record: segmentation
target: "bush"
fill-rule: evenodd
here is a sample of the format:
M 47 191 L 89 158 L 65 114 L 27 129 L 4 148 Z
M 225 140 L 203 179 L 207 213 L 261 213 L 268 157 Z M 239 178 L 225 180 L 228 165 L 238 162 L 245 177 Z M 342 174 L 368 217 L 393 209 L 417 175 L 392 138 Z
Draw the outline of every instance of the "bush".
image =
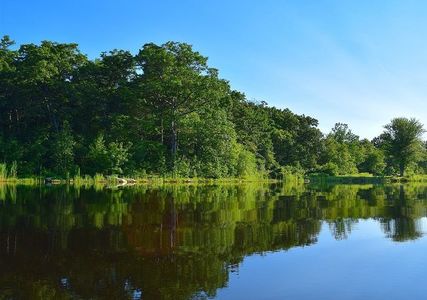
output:
M 184 158 L 179 158 L 175 163 L 173 173 L 173 177 L 181 177 L 188 178 L 190 175 L 191 167 L 190 169 L 190 164 L 188 160 Z
M 335 176 L 339 174 L 339 168 L 335 163 L 329 162 L 319 167 L 318 172 L 326 174 L 331 176 Z
M 237 176 L 241 178 L 247 179 L 256 176 L 258 173 L 255 155 L 251 152 L 245 149 L 241 149 L 238 155 L 237 168 Z
M 283 180 L 292 179 L 303 179 L 304 177 L 304 171 L 301 167 L 297 166 L 283 166 L 285 167 L 281 167 L 281 177 Z

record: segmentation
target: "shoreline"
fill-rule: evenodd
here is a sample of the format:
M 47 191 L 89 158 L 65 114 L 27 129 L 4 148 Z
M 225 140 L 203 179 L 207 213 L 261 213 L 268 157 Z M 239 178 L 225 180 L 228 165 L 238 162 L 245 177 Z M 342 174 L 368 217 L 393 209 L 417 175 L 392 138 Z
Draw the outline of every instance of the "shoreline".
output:
M 355 175 L 339 175 L 335 176 L 325 175 L 307 175 L 303 177 L 296 175 L 284 179 L 262 178 L 253 178 L 249 179 L 239 178 L 181 178 L 157 177 L 141 178 L 119 177 L 112 176 L 106 177 L 97 176 L 93 177 L 88 176 L 71 178 L 70 179 L 37 177 L 17 178 L 4 178 L 0 179 L 0 184 L 43 185 L 109 185 L 122 186 L 145 185 L 176 184 L 207 184 L 246 184 L 251 183 L 270 184 L 279 183 L 310 184 L 394 184 L 417 183 L 427 183 L 427 175 L 416 175 L 400 177 L 396 176 L 385 176 L 361 175 Z
M 119 178 L 115 178 L 93 179 L 95 178 L 62 179 L 56 178 L 47 180 L 47 178 L 39 177 L 41 178 L 21 178 L 1 179 L 0 184 L 21 184 L 53 185 L 110 185 L 123 186 L 146 185 L 173 184 L 242 184 L 251 183 L 270 184 L 284 182 L 283 180 L 271 179 L 251 179 L 229 178 L 216 179 L 200 178 L 135 178 L 137 179 L 127 177 Z

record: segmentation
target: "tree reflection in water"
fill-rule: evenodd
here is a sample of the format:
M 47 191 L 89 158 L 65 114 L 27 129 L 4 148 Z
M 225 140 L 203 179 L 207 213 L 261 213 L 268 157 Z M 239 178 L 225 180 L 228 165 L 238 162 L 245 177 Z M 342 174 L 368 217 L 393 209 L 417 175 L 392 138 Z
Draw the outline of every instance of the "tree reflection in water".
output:
M 348 238 L 355 224 L 364 218 L 378 220 L 386 237 L 398 242 L 416 239 L 422 236 L 420 218 L 426 216 L 427 200 L 427 186 L 419 185 L 392 186 L 348 185 L 324 186 L 246 185 L 214 185 L 210 186 L 180 185 L 157 187 L 139 187 L 117 190 L 95 188 L 0 186 L 0 299 L 59 299 L 82 298 L 127 299 L 185 299 L 214 297 L 217 289 L 226 286 L 230 272 L 235 272 L 245 256 L 255 253 L 283 250 L 316 243 L 323 224 L 327 226 L 337 240 Z

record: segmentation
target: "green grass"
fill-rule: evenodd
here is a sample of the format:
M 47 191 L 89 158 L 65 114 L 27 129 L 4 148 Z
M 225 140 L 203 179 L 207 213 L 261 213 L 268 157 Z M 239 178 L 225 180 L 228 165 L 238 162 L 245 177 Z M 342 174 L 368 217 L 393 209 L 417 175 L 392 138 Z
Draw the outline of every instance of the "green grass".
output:
M 0 181 L 6 181 L 8 177 L 7 170 L 7 165 L 5 164 L 0 164 Z
M 0 163 L 0 182 L 19 182 L 24 180 L 22 179 L 18 179 L 17 172 L 17 164 L 18 163 L 14 162 L 9 166 L 5 163 Z M 30 179 L 26 179 L 23 181 L 35 180 L 32 178 Z
M 415 174 L 411 175 L 407 175 L 402 177 L 398 176 L 392 177 L 390 179 L 391 182 L 395 183 L 420 182 L 427 182 L 427 175 L 425 174 Z
M 53 184 L 67 184 L 77 186 L 118 186 L 122 184 L 121 179 L 128 180 L 128 184 L 154 185 L 169 184 L 222 184 L 229 183 L 233 184 L 240 183 L 268 183 L 283 182 L 293 184 L 304 184 L 304 182 L 309 182 L 315 184 L 382 184 L 386 183 L 427 182 L 427 175 L 410 175 L 402 177 L 384 176 L 377 176 L 367 173 L 363 173 L 333 176 L 322 174 L 312 174 L 304 177 L 302 173 L 292 174 L 286 174 L 281 180 L 262 177 L 244 178 L 208 178 L 196 177 L 191 178 L 154 175 L 147 175 L 131 178 L 119 175 L 105 176 L 102 174 L 97 174 L 93 177 L 88 175 L 81 176 L 78 171 L 77 176 L 67 179 L 53 177 Z M 5 164 L 0 164 L 0 182 L 22 184 L 43 184 L 46 178 L 42 177 L 17 178 L 13 166 L 9 167 Z
M 214 178 L 189 178 L 167 177 L 162 177 L 135 178 L 136 183 L 194 183 L 228 183 L 251 182 L 276 182 L 278 181 L 273 179 L 257 178 Z
M 77 175 L 71 178 L 67 179 L 56 177 L 52 177 L 52 184 L 67 184 L 77 186 L 117 186 L 122 184 L 121 179 L 127 180 L 129 184 L 149 185 L 176 184 L 221 184 L 230 183 L 234 184 L 239 183 L 272 183 L 277 182 L 280 180 L 261 178 L 219 178 L 215 179 L 211 178 L 184 178 L 172 177 L 150 176 L 146 176 L 142 178 L 132 178 L 124 176 L 120 176 L 115 175 L 111 176 L 105 176 L 101 174 L 96 174 L 94 177 L 86 175 L 85 176 Z M 22 178 L 13 178 L 7 177 L 0 180 L 0 182 L 5 183 L 28 184 L 28 185 L 37 184 L 44 184 L 46 178 L 42 177 Z M 298 181 L 299 177 L 290 177 L 285 181 Z
M 342 175 L 332 176 L 316 174 L 308 177 L 310 182 L 317 183 L 343 184 L 369 184 L 398 183 L 406 183 L 423 182 L 427 183 L 427 175 L 423 174 L 412 175 L 402 176 L 404 177 L 396 176 L 375 176 L 371 174 L 367 173 L 358 173 L 360 174 Z
M 379 176 L 375 176 L 371 174 L 367 173 L 359 173 L 361 174 L 338 175 L 334 176 L 326 175 L 312 175 L 308 177 L 310 182 L 317 183 L 345 184 L 379 184 L 386 183 L 390 181 L 390 177 Z

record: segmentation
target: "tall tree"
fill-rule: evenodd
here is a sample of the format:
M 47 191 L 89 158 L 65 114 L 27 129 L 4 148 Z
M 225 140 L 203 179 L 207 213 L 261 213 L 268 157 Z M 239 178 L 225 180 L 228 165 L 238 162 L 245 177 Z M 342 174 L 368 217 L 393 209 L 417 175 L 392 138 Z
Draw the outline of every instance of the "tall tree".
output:
M 329 136 L 333 137 L 337 142 L 342 143 L 346 142 L 347 143 L 351 143 L 355 142 L 359 140 L 359 138 L 357 135 L 353 134 L 351 130 L 349 129 L 348 124 L 342 123 L 336 123 L 329 134 Z
M 395 118 L 388 124 L 384 126 L 385 130 L 382 136 L 384 143 L 386 152 L 390 155 L 399 169 L 400 176 L 404 176 L 405 171 L 409 164 L 418 160 L 423 150 L 422 140 L 422 136 L 425 131 L 422 124 L 414 118 L 409 119 L 407 118 Z
M 204 110 L 206 106 L 217 105 L 219 100 L 227 95 L 229 90 L 228 83 L 218 78 L 218 71 L 207 66 L 207 58 L 192 49 L 189 44 L 169 42 L 161 46 L 146 43 L 137 56 L 137 62 L 142 71 L 140 82 L 144 99 L 155 111 L 158 117 L 160 130 L 160 140 L 169 146 L 173 167 L 178 149 L 178 136 L 181 119 L 190 113 Z M 165 140 L 165 126 L 169 127 L 169 140 Z

